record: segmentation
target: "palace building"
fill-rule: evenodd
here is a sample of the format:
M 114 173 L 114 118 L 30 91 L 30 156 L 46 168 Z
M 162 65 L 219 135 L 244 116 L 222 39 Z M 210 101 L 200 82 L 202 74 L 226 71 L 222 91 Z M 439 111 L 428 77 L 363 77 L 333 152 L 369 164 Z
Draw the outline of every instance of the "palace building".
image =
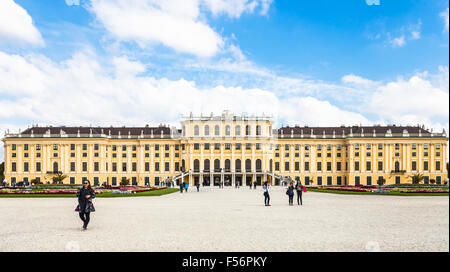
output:
M 447 177 L 447 136 L 445 132 L 433 133 L 420 126 L 359 126 L 315 127 L 301 126 L 274 128 L 273 118 L 264 116 L 238 116 L 225 111 L 219 116 L 188 116 L 181 119 L 181 129 L 167 126 L 149 127 L 44 127 L 34 126 L 16 134 L 6 133 L 3 139 L 5 159 L 5 178 L 12 184 L 22 182 L 27 183 L 35 179 L 47 184 L 57 172 L 68 176 L 63 183 L 81 184 L 82 180 L 88 179 L 96 185 L 103 183 L 118 185 L 123 177 L 129 179 L 133 185 L 159 186 L 164 182 L 172 181 L 178 183 L 184 181 L 192 185 L 200 183 L 206 186 L 214 186 L 222 182 L 227 185 L 256 183 L 260 184 L 266 180 L 277 186 L 285 181 L 300 179 L 305 185 L 376 185 L 379 178 L 384 177 L 386 184 L 411 183 L 411 176 L 418 173 L 423 174 L 425 184 L 434 181 L 441 185 Z

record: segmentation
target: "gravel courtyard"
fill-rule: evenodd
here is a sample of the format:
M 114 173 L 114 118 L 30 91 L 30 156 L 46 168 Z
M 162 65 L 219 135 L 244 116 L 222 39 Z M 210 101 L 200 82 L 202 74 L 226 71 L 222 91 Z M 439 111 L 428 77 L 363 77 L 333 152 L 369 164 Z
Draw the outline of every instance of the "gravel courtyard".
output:
M 0 198 L 0 251 L 379 251 L 449 251 L 449 197 L 421 197 L 346 195 L 307 192 L 304 196 L 304 206 L 288 206 L 284 189 L 279 187 L 271 190 L 271 207 L 264 207 L 262 189 L 251 190 L 247 187 L 238 188 L 202 188 L 199 193 L 190 188 L 187 194 L 175 193 L 159 197 L 101 198 L 94 199 L 97 212 L 91 214 L 91 222 L 86 232 L 81 230 L 82 223 L 74 209 L 76 205 L 76 198 Z

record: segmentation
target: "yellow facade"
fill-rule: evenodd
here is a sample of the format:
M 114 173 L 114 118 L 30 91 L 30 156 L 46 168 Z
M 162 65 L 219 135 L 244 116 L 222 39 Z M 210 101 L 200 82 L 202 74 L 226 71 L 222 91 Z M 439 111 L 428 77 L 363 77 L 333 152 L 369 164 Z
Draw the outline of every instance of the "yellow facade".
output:
M 260 184 L 266 180 L 277 186 L 280 182 L 300 179 L 305 185 L 376 185 L 378 177 L 385 177 L 387 184 L 411 183 L 411 175 L 418 173 L 424 174 L 426 183 L 433 179 L 442 184 L 447 177 L 447 138 L 445 133 L 431 133 L 421 127 L 398 127 L 394 126 L 310 128 L 306 127 L 285 127 L 274 130 L 272 118 L 263 116 L 259 117 L 237 116 L 225 112 L 220 116 L 184 117 L 181 123 L 182 129 L 163 127 L 122 128 L 56 127 L 32 127 L 19 134 L 8 134 L 3 138 L 5 154 L 5 177 L 9 183 L 28 182 L 36 178 L 45 183 L 49 182 L 56 171 L 68 176 L 64 183 L 80 184 L 84 178 L 96 184 L 105 183 L 118 186 L 122 177 L 129 178 L 133 185 L 161 185 L 163 181 L 198 183 L 206 185 L 216 185 L 221 182 L 231 185 L 238 183 L 244 185 L 254 182 Z

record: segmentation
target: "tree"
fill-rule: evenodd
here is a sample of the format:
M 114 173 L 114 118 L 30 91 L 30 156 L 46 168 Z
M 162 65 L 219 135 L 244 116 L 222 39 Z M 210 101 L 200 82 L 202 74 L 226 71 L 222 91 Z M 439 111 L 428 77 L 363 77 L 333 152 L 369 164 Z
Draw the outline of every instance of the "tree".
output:
M 30 182 L 32 185 L 36 185 L 39 184 L 39 180 L 35 178 L 30 181 Z
M 436 180 L 434 179 L 430 179 L 430 183 L 434 185 L 436 182 Z
M 415 174 L 411 176 L 412 180 L 412 183 L 415 184 L 420 184 L 420 182 L 424 180 L 424 176 L 422 174 L 416 173 L 418 174 Z
M 380 187 L 384 185 L 386 183 L 386 179 L 383 177 L 379 177 L 377 181 L 377 183 Z
M 52 178 L 53 182 L 57 183 L 58 184 L 63 184 L 63 180 L 68 177 L 66 176 L 68 175 L 61 174 L 63 173 L 59 173 L 57 174 L 53 177 Z
M 120 184 L 122 186 L 128 186 L 130 182 L 130 179 L 126 178 L 127 177 L 122 177 Z

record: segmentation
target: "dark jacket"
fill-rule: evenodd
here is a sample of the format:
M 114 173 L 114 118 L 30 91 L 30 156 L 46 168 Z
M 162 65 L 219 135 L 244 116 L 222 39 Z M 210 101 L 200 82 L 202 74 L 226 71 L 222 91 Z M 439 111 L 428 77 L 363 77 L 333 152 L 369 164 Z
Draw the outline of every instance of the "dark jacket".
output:
M 94 207 L 92 203 L 92 199 L 95 198 L 95 194 L 94 190 L 90 190 L 83 188 L 81 188 L 80 191 L 77 192 L 78 202 L 78 210 L 80 213 L 83 212 L 87 213 L 96 211 L 95 210 Z M 90 199 L 86 199 L 87 194 L 88 195 L 90 195 Z
M 287 190 L 286 194 L 291 195 L 294 193 L 294 186 L 290 185 Z

